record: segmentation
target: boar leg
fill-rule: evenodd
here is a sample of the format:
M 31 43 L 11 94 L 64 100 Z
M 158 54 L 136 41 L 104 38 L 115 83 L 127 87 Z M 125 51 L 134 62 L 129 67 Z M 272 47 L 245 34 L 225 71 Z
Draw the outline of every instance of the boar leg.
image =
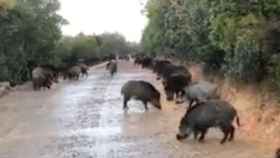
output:
M 206 134 L 207 133 L 207 129 L 203 129 L 202 131 L 201 129 L 201 135 L 199 139 L 199 142 L 203 142 Z
M 233 126 L 231 126 L 230 133 L 229 141 L 232 141 L 234 138 L 235 131 L 235 127 Z
M 227 139 L 230 132 L 230 128 L 228 127 L 221 127 L 221 129 L 224 134 L 224 136 L 220 143 L 223 144 L 224 144 Z
M 146 112 L 147 110 L 148 112 L 148 102 L 147 101 L 143 101 L 144 107 Z
M 127 109 L 128 107 L 127 108 L 127 103 L 129 99 L 128 97 L 124 97 L 123 105 L 123 109 Z

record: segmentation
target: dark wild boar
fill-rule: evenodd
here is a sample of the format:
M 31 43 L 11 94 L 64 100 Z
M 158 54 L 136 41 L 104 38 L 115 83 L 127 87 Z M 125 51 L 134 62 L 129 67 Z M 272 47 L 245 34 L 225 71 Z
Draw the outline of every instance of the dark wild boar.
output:
M 235 131 L 235 127 L 233 126 L 233 122 L 236 117 L 237 123 L 237 125 L 240 126 L 239 119 L 237 112 L 233 106 L 227 102 L 226 101 L 218 100 L 210 100 L 203 103 L 197 103 L 200 105 L 193 106 L 185 115 L 180 122 L 179 128 L 179 132 L 177 135 L 177 139 L 180 140 L 187 138 L 192 134 L 194 134 L 195 139 L 200 133 L 200 136 L 199 141 L 202 142 L 209 128 L 216 127 L 220 128 L 221 130 L 224 134 L 224 136 L 220 143 L 222 144 L 226 141 L 232 141 L 234 138 Z
M 160 96 L 160 94 L 158 90 L 151 84 L 145 81 L 129 81 L 122 87 L 121 92 L 121 93 L 124 97 L 123 108 L 125 109 L 129 108 L 127 106 L 127 102 L 133 97 L 138 100 L 141 100 L 143 103 L 146 111 L 147 109 L 148 111 L 148 102 L 152 103 L 156 108 L 161 109 Z
M 117 62 L 115 61 L 111 61 L 107 63 L 106 68 L 109 72 L 112 77 L 116 72 L 117 74 Z
M 184 89 L 186 87 L 191 83 L 191 79 L 190 78 L 185 76 L 186 75 L 178 74 L 174 74 L 170 76 L 165 80 L 163 82 L 164 89 L 167 97 L 167 100 L 170 101 L 174 99 L 174 95 L 176 100 L 177 98 L 176 104 L 177 103 L 181 103 L 183 101 L 177 100 L 180 99 L 182 100 L 182 96 L 183 96 L 185 92 Z
M 39 67 L 34 68 L 32 72 L 32 79 L 33 89 L 36 90 L 40 90 L 42 88 L 46 88 L 50 89 L 53 82 L 58 82 L 58 76 L 56 76 L 56 72 L 55 72 L 50 69 L 42 67 L 39 66 Z

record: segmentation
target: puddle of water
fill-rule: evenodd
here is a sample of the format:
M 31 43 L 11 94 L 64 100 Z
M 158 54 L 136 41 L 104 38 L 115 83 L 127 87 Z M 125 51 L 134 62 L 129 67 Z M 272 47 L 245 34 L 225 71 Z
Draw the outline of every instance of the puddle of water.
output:
M 94 137 L 104 137 L 117 135 L 121 134 L 121 130 L 120 127 L 102 127 L 98 126 L 100 127 L 94 128 L 83 129 L 72 131 L 68 131 L 67 133 L 61 134 L 65 136 L 78 135 L 84 135 Z

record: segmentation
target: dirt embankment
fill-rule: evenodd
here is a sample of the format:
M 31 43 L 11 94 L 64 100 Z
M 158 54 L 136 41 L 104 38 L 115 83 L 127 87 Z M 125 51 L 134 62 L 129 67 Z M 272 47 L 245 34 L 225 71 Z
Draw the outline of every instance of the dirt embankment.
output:
M 206 77 L 203 73 L 201 65 L 193 65 L 189 67 L 193 75 L 193 80 L 199 80 L 207 78 L 209 80 L 213 81 L 219 85 L 219 91 L 223 99 L 224 99 L 230 102 L 238 109 L 241 120 L 242 127 L 241 128 L 241 134 L 244 138 L 259 142 L 270 147 L 275 148 L 280 146 L 280 108 L 279 97 L 271 92 L 266 88 L 261 88 L 262 86 L 240 84 L 236 83 L 216 77 Z

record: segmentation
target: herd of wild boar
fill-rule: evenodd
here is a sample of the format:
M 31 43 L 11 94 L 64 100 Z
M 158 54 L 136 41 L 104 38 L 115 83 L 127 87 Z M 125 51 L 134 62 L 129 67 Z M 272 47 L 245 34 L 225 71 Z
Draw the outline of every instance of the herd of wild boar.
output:
M 189 104 L 185 114 L 180 122 L 179 128 L 179 132 L 176 136 L 178 140 L 182 140 L 193 134 L 196 140 L 198 137 L 199 142 L 204 141 L 205 136 L 209 128 L 215 127 L 220 128 L 224 135 L 220 143 L 222 144 L 227 141 L 231 141 L 234 139 L 235 129 L 233 123 L 236 119 L 236 124 L 240 126 L 239 118 L 236 109 L 228 102 L 221 100 L 217 92 L 218 87 L 214 84 L 207 81 L 199 81 L 193 82 L 191 73 L 184 65 L 177 65 L 167 60 L 160 60 L 147 57 L 135 57 L 134 64 L 142 67 L 143 68 L 151 69 L 157 76 L 157 80 L 161 80 L 167 100 L 170 101 L 175 100 L 177 104 L 182 103 L 186 100 L 188 100 Z M 124 98 L 123 107 L 126 111 L 128 109 L 127 104 L 128 100 L 133 97 L 142 101 L 146 110 L 148 110 L 147 102 L 149 102 L 157 108 L 162 109 L 160 101 L 160 92 L 151 84 L 145 81 L 140 81 L 132 80 L 134 81 L 129 81 L 122 87 L 121 92 Z
M 36 90 L 46 89 L 50 89 L 53 84 L 54 83 L 58 83 L 59 79 L 59 77 L 63 78 L 64 80 L 68 79 L 69 80 L 78 80 L 81 78 L 86 78 L 88 75 L 89 66 L 87 65 L 93 65 L 99 62 L 104 61 L 102 62 L 108 61 L 106 68 L 112 76 L 117 72 L 117 67 L 116 56 L 114 55 L 111 55 L 107 56 L 102 59 L 96 59 L 96 60 L 85 63 L 80 63 L 63 67 L 58 67 L 51 65 L 40 65 L 34 68 L 32 72 L 32 77 L 33 89 Z M 129 56 L 119 56 L 119 59 L 124 60 L 129 60 Z
M 240 122 L 238 114 L 235 108 L 228 102 L 221 99 L 218 93 L 218 87 L 216 84 L 201 80 L 202 81 L 192 81 L 192 75 L 186 67 L 182 65 L 177 65 L 168 60 L 163 60 L 146 57 L 135 57 L 134 64 L 153 71 L 157 76 L 157 80 L 161 80 L 167 100 L 170 101 L 175 100 L 177 104 L 182 103 L 186 100 L 189 102 L 188 107 L 184 115 L 179 124 L 179 132 L 176 136 L 177 140 L 181 141 L 193 134 L 195 141 L 197 138 L 199 142 L 203 142 L 206 134 L 210 128 L 219 128 L 224 135 L 220 143 L 222 144 L 228 141 L 233 141 L 235 134 L 235 128 L 233 124 L 236 120 L 236 125 L 240 127 Z M 148 101 L 157 108 L 162 109 L 160 101 L 160 92 L 151 84 L 145 81 L 129 81 L 121 88 L 121 93 L 124 97 L 123 109 L 127 110 L 127 101 L 132 97 L 133 97 L 142 101 L 146 110 L 148 110 L 147 103 Z M 275 157 L 280 158 L 280 149 L 277 149 Z
M 215 84 L 204 80 L 196 81 L 192 81 L 192 75 L 188 69 L 184 66 L 175 64 L 168 60 L 158 59 L 147 57 L 141 57 L 139 56 L 134 58 L 134 64 L 143 68 L 152 70 L 157 75 L 156 80 L 161 80 L 166 98 L 169 101 L 175 101 L 178 105 L 188 100 L 188 106 L 179 124 L 179 131 L 175 138 L 180 141 L 193 135 L 195 140 L 203 143 L 205 136 L 210 128 L 219 128 L 224 135 L 220 142 L 222 144 L 228 141 L 234 140 L 235 132 L 234 122 L 236 121 L 236 125 L 240 127 L 240 122 L 238 114 L 235 108 L 228 102 L 221 99 L 218 93 L 218 86 Z M 58 69 L 49 65 L 44 65 L 36 67 L 32 72 L 32 78 L 34 90 L 39 90 L 42 88 L 50 88 L 53 83 L 57 83 L 59 76 L 70 80 L 77 80 L 81 77 L 87 77 L 89 68 L 86 64 L 79 64 L 63 69 Z M 132 98 L 142 101 L 146 112 L 148 109 L 148 103 L 161 110 L 162 108 L 161 101 L 161 94 L 151 83 L 140 80 L 131 80 L 124 84 L 121 89 L 121 93 L 123 96 L 123 109 L 128 111 L 128 101 Z M 111 59 L 106 63 L 106 69 L 112 77 L 118 70 L 118 65 L 116 60 Z M 280 158 L 280 148 L 276 152 L 276 158 Z M 127 56 L 118 59 L 129 60 Z
M 51 65 L 41 65 L 33 69 L 32 74 L 32 81 L 34 90 L 40 90 L 41 88 L 45 88 L 50 89 L 53 83 L 58 83 L 58 80 L 60 76 L 63 77 L 64 80 L 68 79 L 71 80 L 77 80 L 81 77 L 87 77 L 88 75 L 88 66 L 85 64 L 76 64 L 78 65 L 71 66 L 67 68 L 57 68 Z

